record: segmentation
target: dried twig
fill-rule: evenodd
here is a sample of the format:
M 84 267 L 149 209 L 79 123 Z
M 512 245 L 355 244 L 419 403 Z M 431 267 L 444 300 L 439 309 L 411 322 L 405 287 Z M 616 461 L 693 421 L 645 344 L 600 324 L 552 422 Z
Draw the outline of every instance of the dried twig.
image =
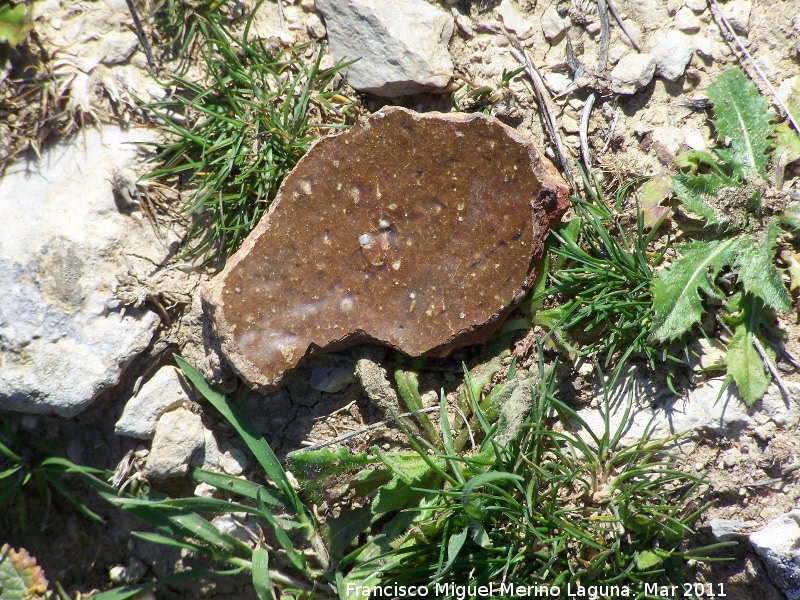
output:
M 715 0 L 707 0 L 713 14 L 718 23 L 721 22 L 740 50 L 746 57 L 749 61 L 751 65 L 767 87 L 772 95 L 776 104 L 784 114 L 798 134 L 800 134 L 800 127 L 786 105 L 779 97 L 776 91 L 768 79 L 746 48 Z
M 640 46 L 635 40 L 625 25 L 624 22 L 617 11 L 613 0 L 605 0 L 610 11 L 612 15 L 635 49 L 640 52 L 641 50 Z
M 596 94 L 592 93 L 587 99 L 584 105 L 581 117 L 579 130 L 581 151 L 583 160 L 587 174 L 591 174 L 591 158 L 588 143 L 588 128 L 591 112 L 595 102 Z
M 605 153 L 609 146 L 612 139 L 619 116 L 620 110 L 619 106 L 616 106 L 613 118 L 610 124 L 606 135 L 602 152 Z
M 347 440 L 358 435 L 382 428 L 389 424 L 394 423 L 396 419 L 409 417 L 424 413 L 429 413 L 439 411 L 440 407 L 436 406 L 405 413 L 398 415 L 394 418 L 381 421 L 368 426 L 313 445 L 289 452 L 284 456 L 287 458 L 302 452 L 318 450 Z M 469 426 L 469 420 L 458 407 L 448 407 L 455 410 L 465 423 L 473 449 L 477 447 L 471 430 Z
M 508 40 L 512 47 L 511 52 L 512 56 L 525 67 L 525 71 L 533 85 L 533 89 L 540 109 L 544 114 L 544 122 L 557 156 L 563 168 L 565 177 L 573 190 L 577 189 L 576 181 L 572 172 L 569 156 L 566 151 L 558 131 L 558 127 L 549 102 L 549 95 L 539 72 L 518 40 L 503 30 L 500 31 Z M 498 29 L 484 24 L 484 27 L 497 33 Z
M 754 336 L 752 341 L 764 364 L 770 372 L 785 401 L 789 402 L 791 397 L 776 367 L 765 351 L 759 340 Z
M 609 39 L 609 24 L 607 0 L 597 0 L 598 12 L 600 17 L 601 29 L 601 35 L 597 69 L 598 73 L 602 73 L 606 69 L 607 63 Z
M 146 57 L 149 66 L 151 70 L 155 70 L 156 67 L 150 46 L 145 34 L 140 20 L 132 0 L 126 0 L 126 2 L 133 20 L 136 31 L 137 38 L 138 38 Z

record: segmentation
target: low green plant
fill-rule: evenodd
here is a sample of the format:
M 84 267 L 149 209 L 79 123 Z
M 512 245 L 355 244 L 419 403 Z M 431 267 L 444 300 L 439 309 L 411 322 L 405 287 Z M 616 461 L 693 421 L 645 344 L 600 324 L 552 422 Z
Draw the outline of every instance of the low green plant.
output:
M 0 415 L 0 501 L 8 512 L 15 511 L 22 530 L 26 530 L 29 524 L 29 511 L 27 506 L 32 488 L 49 506 L 52 489 L 66 498 L 84 514 L 94 520 L 102 522 L 102 518 L 88 508 L 70 488 L 63 482 L 65 460 L 54 455 L 46 448 L 32 439 L 23 439 L 14 432 L 9 422 Z
M 175 88 L 166 100 L 149 104 L 146 108 L 176 140 L 172 143 L 157 145 L 156 162 L 162 165 L 145 176 L 145 180 L 182 176 L 194 191 L 186 208 L 192 219 L 185 246 L 185 256 L 202 255 L 204 266 L 218 260 L 223 263 L 251 231 L 275 196 L 282 180 L 323 131 L 347 128 L 346 117 L 350 102 L 330 86 L 343 64 L 324 71 L 320 66 L 324 51 L 319 46 L 310 60 L 303 57 L 309 45 L 300 46 L 274 53 L 267 49 L 263 40 L 250 38 L 251 15 L 240 38 L 219 20 L 197 17 L 198 35 L 204 39 L 197 46 L 204 60 L 205 74 L 201 82 L 179 75 L 170 77 Z
M 489 113 L 494 104 L 509 96 L 509 85 L 512 79 L 524 71 L 524 66 L 510 71 L 504 69 L 497 83 L 493 85 L 481 85 L 464 77 L 456 76 L 464 82 L 464 86 L 451 95 L 451 102 L 454 109 L 461 112 L 476 112 Z
M 740 69 L 725 71 L 708 89 L 718 141 L 711 151 L 687 151 L 675 159 L 682 172 L 671 178 L 655 178 L 641 188 L 642 205 L 635 206 L 635 228 L 629 233 L 619 218 L 626 190 L 638 181 L 630 181 L 618 195 L 615 208 L 608 205 L 599 187 L 583 177 L 588 199 L 572 198 L 576 218 L 553 232 L 551 248 L 553 267 L 546 263 L 541 272 L 549 274 L 550 288 L 541 279 L 531 301 L 533 324 L 548 327 L 557 343 L 577 356 L 604 356 L 606 369 L 613 363 L 616 376 L 631 355 L 644 356 L 652 368 L 658 360 L 676 361 L 694 335 L 701 335 L 696 328 L 712 301 L 725 328 L 731 329 L 723 368 L 748 406 L 762 398 L 771 380 L 771 363 L 776 356 L 769 339 L 780 335 L 775 326 L 775 312 L 791 309 L 791 299 L 775 261 L 787 232 L 800 230 L 800 204 L 772 211 L 762 203 L 771 151 L 779 180 L 787 163 L 800 157 L 800 137 L 786 125 L 773 125 L 764 99 Z M 677 257 L 667 260 L 671 242 L 660 238 L 659 227 L 670 211 L 660 204 L 673 193 L 683 207 L 703 220 L 704 230 L 696 240 L 675 244 Z M 798 112 L 799 96 L 789 105 Z M 791 265 L 795 254 L 784 252 Z M 552 297 L 555 305 L 544 305 Z
M 470 454 L 457 450 L 443 393 L 440 407 L 442 451 L 435 445 L 409 435 L 410 442 L 430 471 L 413 482 L 416 499 L 394 518 L 405 517 L 406 531 L 393 537 L 378 538 L 345 558 L 339 568 L 351 570 L 341 583 L 349 592 L 348 597 L 366 597 L 373 586 L 426 586 L 442 598 L 455 598 L 460 592 L 452 584 L 510 586 L 554 586 L 586 595 L 591 586 L 629 586 L 642 597 L 642 583 L 663 580 L 680 581 L 681 565 L 690 559 L 706 558 L 719 545 L 690 550 L 680 547 L 692 532 L 691 525 L 709 505 L 692 506 L 703 479 L 681 472 L 678 459 L 667 448 L 677 439 L 650 440 L 647 432 L 637 444 L 618 448 L 626 419 L 615 432 L 606 420 L 606 432 L 596 436 L 573 410 L 553 396 L 554 377 L 519 381 L 511 388 L 525 393 L 530 402 L 528 415 L 509 439 L 498 439 L 503 429 L 486 418 L 469 373 L 465 372 L 465 387 L 479 424 L 476 434 L 483 437 L 480 447 Z M 549 427 L 557 416 L 563 422 L 578 422 L 584 429 L 582 437 Z
M 32 21 L 27 8 L 24 4 L 16 4 L 7 0 L 0 0 L 0 44 L 4 43 L 13 46 L 20 44 L 27 36 L 32 29 Z
M 176 72 L 183 74 L 196 58 L 200 45 L 207 38 L 202 30 L 204 21 L 214 20 L 220 22 L 224 17 L 223 10 L 228 6 L 228 0 L 158 0 L 153 7 L 153 30 L 158 39 L 158 45 L 163 49 L 165 59 L 176 61 Z
M 643 211 L 635 204 L 633 229 L 621 223 L 620 212 L 630 189 L 642 180 L 633 180 L 621 188 L 613 205 L 607 202 L 599 185 L 590 183 L 582 171 L 589 199 L 571 198 L 575 217 L 553 232 L 549 249 L 551 253 L 541 269 L 541 276 L 530 302 L 533 325 L 547 327 L 558 344 L 576 357 L 603 357 L 605 369 L 613 363 L 617 374 L 631 355 L 642 355 L 652 365 L 666 357 L 664 349 L 652 344 L 648 338 L 654 317 L 651 282 L 671 245 L 667 242 L 659 252 L 652 251 L 653 241 L 658 235 L 656 229 L 646 229 Z M 547 307 L 543 304 L 549 297 L 554 299 L 555 305 Z
M 0 548 L 0 598 L 7 600 L 44 600 L 47 596 L 49 589 L 49 583 L 42 568 L 37 563 L 36 559 L 23 548 L 17 550 L 4 543 Z
M 675 162 L 686 171 L 672 178 L 673 192 L 685 208 L 705 221 L 710 235 L 675 247 L 680 256 L 654 278 L 652 289 L 655 314 L 650 335 L 651 342 L 662 343 L 681 338 L 698 325 L 710 299 L 722 304 L 721 313 L 734 332 L 728 344 L 725 366 L 728 375 L 736 384 L 742 398 L 749 406 L 762 397 L 772 379 L 767 363 L 776 357 L 768 337 L 778 335 L 774 327 L 775 311 L 791 309 L 791 299 L 775 264 L 776 247 L 785 228 L 797 228 L 798 206 L 771 214 L 762 204 L 763 189 L 767 186 L 767 168 L 776 130 L 767 112 L 767 103 L 740 69 L 732 69 L 723 73 L 707 91 L 713 106 L 713 119 L 718 142 L 710 152 L 691 150 L 677 157 Z M 779 140 L 778 150 L 784 158 L 792 153 L 791 131 L 783 131 Z

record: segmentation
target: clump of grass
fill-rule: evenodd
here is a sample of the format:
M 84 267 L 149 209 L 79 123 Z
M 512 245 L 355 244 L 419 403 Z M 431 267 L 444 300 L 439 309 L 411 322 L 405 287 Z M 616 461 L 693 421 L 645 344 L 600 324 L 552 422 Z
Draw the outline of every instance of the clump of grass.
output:
M 119 491 L 89 471 L 73 466 L 65 470 L 81 476 L 108 501 L 156 526 L 157 533 L 135 533 L 144 540 L 179 547 L 215 560 L 221 570 L 180 572 L 159 583 L 191 577 L 249 572 L 257 597 L 364 597 L 374 585 L 421 585 L 437 590 L 437 597 L 455 597 L 452 588 L 435 588 L 449 582 L 563 586 L 615 584 L 637 587 L 644 582 L 677 580 L 687 559 L 700 560 L 720 545 L 691 550 L 684 547 L 692 525 L 707 507 L 694 504 L 704 480 L 684 473 L 670 448 L 677 437 L 651 441 L 648 434 L 632 446 L 618 447 L 625 421 L 613 432 L 607 418 L 604 433 L 593 434 L 574 411 L 553 396 L 555 378 L 545 375 L 541 360 L 538 377 L 518 376 L 513 361 L 506 382 L 483 394 L 497 368 L 494 360 L 465 373 L 457 422 L 470 421 L 470 431 L 455 429 L 444 394 L 440 398 L 440 429 L 425 431 L 434 441 L 413 436 L 398 419 L 413 450 L 386 452 L 378 448 L 356 454 L 345 449 L 306 451 L 292 456 L 292 468 L 302 486 L 299 491 L 264 439 L 230 401 L 207 383 L 197 371 L 178 358 L 179 365 L 206 399 L 232 424 L 264 470 L 265 484 L 192 468 L 192 479 L 217 487 L 215 498 L 169 498 L 145 486 Z M 399 390 L 409 407 L 417 402 L 418 388 L 413 373 L 398 374 Z M 99 594 L 98 600 L 127 598 L 155 583 L 142 583 Z M 555 420 L 580 423 L 587 431 L 581 437 L 552 426 Z M 219 530 L 216 519 L 222 515 L 239 523 L 237 536 Z M 318 508 L 323 499 L 340 514 L 320 519 Z M 507 411 L 510 404 L 523 417 L 517 420 Z M 465 452 L 468 438 L 481 444 Z
M 240 38 L 217 19 L 200 19 L 197 33 L 204 39 L 199 45 L 206 72 L 203 81 L 192 81 L 181 75 L 172 76 L 175 88 L 169 99 L 147 105 L 148 110 L 162 122 L 165 130 L 177 137 L 176 141 L 159 146 L 156 161 L 162 165 L 147 175 L 145 180 L 181 176 L 194 191 L 186 209 L 192 217 L 185 248 L 185 257 L 201 256 L 203 266 L 218 261 L 222 263 L 241 243 L 258 221 L 276 194 L 281 181 L 308 149 L 312 141 L 328 130 L 345 128 L 350 102 L 330 86 L 342 65 L 326 70 L 321 69 L 322 47 L 310 60 L 303 57 L 310 47 L 305 45 L 274 53 L 259 39 L 250 39 L 248 22 Z
M 668 357 L 663 349 L 649 340 L 654 313 L 651 285 L 656 268 L 661 264 L 670 246 L 669 239 L 658 252 L 653 252 L 653 242 L 659 235 L 656 229 L 646 230 L 642 211 L 635 205 L 635 223 L 632 231 L 621 222 L 619 210 L 630 188 L 641 180 L 632 180 L 622 187 L 613 207 L 606 201 L 598 185 L 590 185 L 584 173 L 584 180 L 590 199 L 572 197 L 572 205 L 576 215 L 571 221 L 552 233 L 552 267 L 545 265 L 550 286 L 542 281 L 531 302 L 534 324 L 550 327 L 557 341 L 575 356 L 603 358 L 605 369 L 613 363 L 616 375 L 631 355 L 644 356 L 651 366 Z M 546 310 L 543 305 L 546 297 L 555 297 L 557 305 Z
M 554 377 L 543 377 L 538 387 L 529 389 L 530 413 L 519 432 L 509 443 L 498 443 L 499 427 L 487 421 L 467 372 L 465 386 L 484 437 L 479 449 L 470 455 L 457 452 L 442 398 L 442 451 L 429 442 L 408 438 L 436 476 L 428 485 L 418 485 L 421 501 L 408 510 L 413 515 L 408 531 L 390 544 L 389 550 L 364 557 L 356 551 L 343 563 L 356 562 L 346 581 L 361 591 L 375 585 L 421 585 L 437 591 L 437 597 L 458 597 L 459 592 L 447 583 L 487 585 L 534 585 L 557 586 L 563 590 L 595 586 L 628 586 L 634 594 L 640 593 L 644 582 L 671 581 L 678 584 L 685 561 L 703 557 L 720 546 L 689 550 L 683 547 L 697 518 L 709 507 L 692 504 L 704 480 L 682 472 L 678 458 L 668 450 L 676 437 L 650 441 L 648 434 L 632 446 L 618 447 L 625 422 L 614 432 L 606 421 L 606 432 L 595 435 L 573 410 L 553 396 Z M 586 433 L 580 436 L 551 428 L 554 418 L 581 423 Z

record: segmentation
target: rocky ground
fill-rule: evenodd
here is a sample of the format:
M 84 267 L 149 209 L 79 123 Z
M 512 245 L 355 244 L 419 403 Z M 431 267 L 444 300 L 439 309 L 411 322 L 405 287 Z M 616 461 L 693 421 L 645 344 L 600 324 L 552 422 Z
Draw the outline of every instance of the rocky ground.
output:
M 179 353 L 232 395 L 281 454 L 379 420 L 397 401 L 385 374 L 400 359 L 392 352 L 372 346 L 315 358 L 305 363 L 280 391 L 264 396 L 241 385 L 220 356 L 201 309 L 197 290 L 213 274 L 175 257 L 186 228 L 179 191 L 136 182 L 149 168 L 146 147 L 135 148 L 160 136 L 136 106 L 167 93 L 150 72 L 125 2 L 34 1 L 36 39 L 52 54 L 53 81 L 63 93 L 78 132 L 8 166 L 0 182 L 0 279 L 6 292 L 0 300 L 0 407 L 19 436 L 39 442 L 79 463 L 113 470 L 126 456 L 151 479 L 180 490 L 189 463 L 235 475 L 252 472 L 234 433 L 205 414 L 172 365 L 171 354 Z M 368 4 L 284 0 L 263 2 L 251 32 L 282 46 L 330 37 L 325 65 L 358 50 L 368 54 L 347 73 L 346 90 L 369 113 L 391 103 L 419 110 L 474 109 L 483 100 L 468 91 L 489 85 L 491 114 L 527 135 L 566 173 L 578 178 L 574 160 L 581 158 L 581 120 L 585 121 L 591 166 L 604 172 L 608 187 L 618 188 L 632 177 L 675 172 L 673 160 L 682 150 L 710 148 L 714 136 L 702 101 L 707 88 L 726 68 L 742 66 L 772 103 L 770 93 L 722 25 L 723 14 L 763 74 L 785 101 L 800 75 L 800 2 L 753 0 L 616 0 L 606 30 L 598 3 L 586 0 L 399 0 L 370 19 L 378 39 L 360 39 L 352 33 Z M 748 410 L 730 387 L 720 395 L 721 381 L 698 373 L 723 356 L 712 344 L 701 344 L 677 401 L 661 375 L 634 368 L 636 404 L 642 408 L 628 435 L 634 436 L 655 412 L 663 432 L 691 430 L 682 447 L 693 469 L 708 472 L 711 497 L 718 501 L 700 524 L 701 538 L 739 540 L 732 563 L 697 564 L 696 581 L 723 584 L 728 598 L 796 598 L 800 587 L 800 570 L 794 550 L 800 542 L 800 451 L 796 430 L 800 417 L 800 375 L 787 360 L 778 362 L 788 395 L 773 385 L 764 400 Z M 49 575 L 74 595 L 108 587 L 110 582 L 165 575 L 192 560 L 130 537 L 136 525 L 92 499 L 86 502 L 110 519 L 104 526 L 88 520 L 58 496 L 31 498 L 27 530 L 15 513 L 0 514 L 1 541 L 30 550 Z M 568 159 L 560 165 L 529 79 L 522 73 L 503 85 L 503 75 L 520 67 L 521 51 L 536 65 L 552 98 L 549 102 Z M 422 375 L 423 400 L 435 402 L 436 389 L 455 390 L 462 360 L 474 364 L 482 351 L 471 348 L 458 351 Z M 563 369 L 563 388 L 588 421 L 596 418 L 599 394 L 589 368 Z M 789 355 L 800 356 L 800 333 L 796 313 L 779 314 Z M 203 584 L 203 597 L 247 597 L 237 582 Z M 392 432 L 380 430 L 350 440 L 354 448 L 392 442 Z M 0 116 L 0 154 L 12 152 L 8 139 L 17 120 L 7 113 Z M 788 167 L 782 193 L 797 201 L 797 172 Z M 403 34 L 390 26 L 410 14 L 418 26 Z M 181 597 L 189 592 L 179 587 L 163 590 L 164 597 Z M 249 11 L 251 3 L 235 3 L 231 10 Z M 151 4 L 136 3 L 145 18 Z

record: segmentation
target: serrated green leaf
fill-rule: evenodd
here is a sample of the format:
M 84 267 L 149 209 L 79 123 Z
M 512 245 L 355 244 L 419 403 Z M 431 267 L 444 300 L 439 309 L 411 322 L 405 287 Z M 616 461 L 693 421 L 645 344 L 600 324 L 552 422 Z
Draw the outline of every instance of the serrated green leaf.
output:
M 673 177 L 673 191 L 677 199 L 692 213 L 707 220 L 708 225 L 719 225 L 727 222 L 727 216 L 715 210 L 713 206 L 723 190 L 731 188 L 738 188 L 742 187 L 740 182 L 723 174 L 717 172 L 697 175 L 680 174 Z
M 735 174 L 742 179 L 746 180 L 757 175 L 765 176 L 771 137 L 774 128 L 767 113 L 768 104 L 755 86 L 739 67 L 724 71 L 708 89 L 708 96 L 713 105 L 713 122 L 717 131 L 719 144 L 726 147 L 717 149 L 718 154 L 733 168 Z
M 772 317 L 760 299 L 750 294 L 745 294 L 741 306 L 741 312 L 734 320 L 734 335 L 728 346 L 725 361 L 728 373 L 733 379 L 744 402 L 750 406 L 762 398 L 770 384 L 771 376 L 755 346 L 757 340 L 760 344 L 770 359 L 774 359 L 774 354 L 769 345 L 763 337 L 760 329 L 762 325 L 769 326 Z
M 5 543 L 0 549 L 0 597 L 4 600 L 30 600 L 43 599 L 48 591 L 48 582 L 41 567 L 37 565 L 36 559 L 31 556 L 24 548 L 17 551 Z
M 0 43 L 4 42 L 14 46 L 20 44 L 27 36 L 32 29 L 32 24 L 28 15 L 26 6 L 22 3 L 15 6 L 0 6 Z
M 791 299 L 785 287 L 780 273 L 773 263 L 773 249 L 774 239 L 770 242 L 770 235 L 763 243 L 758 243 L 748 235 L 743 235 L 738 240 L 738 246 L 734 266 L 738 268 L 738 279 L 745 291 L 758 297 L 769 307 L 776 310 L 789 310 L 791 306 Z
M 800 230 L 800 204 L 792 204 L 782 211 L 778 216 L 778 220 L 781 224 L 790 226 L 792 228 Z
M 737 238 L 708 242 L 697 241 L 677 247 L 682 256 L 669 266 L 658 273 L 652 284 L 653 302 L 655 313 L 651 334 L 651 339 L 661 342 L 676 339 L 691 329 L 693 325 L 699 322 L 703 313 L 703 299 L 699 292 L 702 291 L 707 297 L 722 298 L 721 294 L 717 288 L 714 280 L 722 268 L 730 264 L 733 258 L 737 243 Z
M 661 557 L 656 553 L 649 550 L 645 550 L 637 556 L 636 566 L 637 570 L 642 571 L 650 569 L 659 565 L 662 561 Z

